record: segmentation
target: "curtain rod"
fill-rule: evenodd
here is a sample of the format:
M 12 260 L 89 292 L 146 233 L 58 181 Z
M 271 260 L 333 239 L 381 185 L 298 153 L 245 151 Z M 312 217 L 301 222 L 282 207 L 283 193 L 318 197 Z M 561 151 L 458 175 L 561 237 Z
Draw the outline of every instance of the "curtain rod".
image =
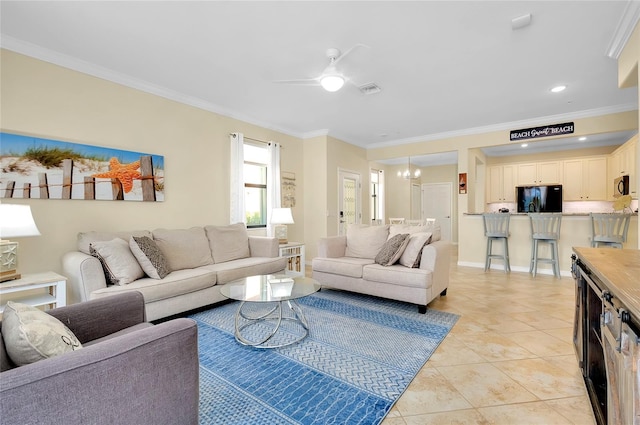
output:
M 247 137 L 248 136 L 243 136 L 243 138 L 248 140 L 252 141 L 269 145 L 269 144 L 273 142 L 269 142 L 253 138 Z M 235 133 L 229 133 L 230 136 L 234 134 Z M 281 149 L 285 149 L 282 147 L 281 145 Z

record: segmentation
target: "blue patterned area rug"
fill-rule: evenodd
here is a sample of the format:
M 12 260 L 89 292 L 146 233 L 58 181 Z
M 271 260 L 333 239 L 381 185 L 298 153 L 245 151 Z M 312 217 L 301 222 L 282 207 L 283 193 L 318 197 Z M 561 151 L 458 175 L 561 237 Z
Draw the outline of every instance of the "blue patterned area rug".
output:
M 234 318 L 238 303 L 231 303 L 189 316 L 198 322 L 200 369 L 200 424 L 379 424 L 458 319 L 458 315 L 428 309 L 426 315 L 419 314 L 415 305 L 350 293 L 324 289 L 318 293 L 298 300 L 309 323 L 309 335 L 299 343 L 278 349 L 260 349 L 240 345 L 234 338 Z M 299 331 L 284 323 L 280 334 L 284 341 Z M 260 332 L 259 326 L 252 326 L 247 332 Z M 256 309 L 265 308 L 265 304 L 251 303 Z

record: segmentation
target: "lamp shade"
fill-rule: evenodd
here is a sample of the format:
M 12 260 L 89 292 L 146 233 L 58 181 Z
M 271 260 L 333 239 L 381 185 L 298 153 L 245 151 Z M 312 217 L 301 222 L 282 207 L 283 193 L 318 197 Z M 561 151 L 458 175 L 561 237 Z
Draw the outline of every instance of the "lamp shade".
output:
M 33 236 L 39 236 L 40 234 L 32 215 L 31 209 L 29 205 L 8 204 L 0 204 L 0 238 L 24 237 Z
M 272 211 L 271 220 L 271 224 L 295 224 L 292 216 L 291 208 L 274 208 Z

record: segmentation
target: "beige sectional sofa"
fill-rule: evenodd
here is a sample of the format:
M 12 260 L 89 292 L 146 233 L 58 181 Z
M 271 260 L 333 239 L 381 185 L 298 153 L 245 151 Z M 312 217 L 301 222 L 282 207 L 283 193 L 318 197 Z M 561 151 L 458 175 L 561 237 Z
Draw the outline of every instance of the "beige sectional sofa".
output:
M 412 226 L 402 225 L 372 226 L 352 225 L 347 230 L 346 235 L 324 238 L 318 242 L 318 256 L 312 260 L 313 278 L 317 280 L 324 286 L 417 304 L 421 313 L 426 312 L 427 304 L 440 295 L 445 295 L 448 287 L 451 250 L 451 242 L 440 240 L 440 231 L 438 226 Z M 396 257 L 400 254 L 399 258 L 383 259 L 382 264 L 376 262 L 385 243 L 398 234 L 409 234 L 407 244 L 396 252 Z
M 74 303 L 108 296 L 128 291 L 140 291 L 144 297 L 147 320 L 155 320 L 219 302 L 227 298 L 220 294 L 218 286 L 240 278 L 253 275 L 284 273 L 287 259 L 279 257 L 278 239 L 270 237 L 249 236 L 243 223 L 228 226 L 209 226 L 186 229 L 162 229 L 125 232 L 86 232 L 78 234 L 78 251 L 68 252 L 63 257 L 63 270 L 68 279 L 68 302 Z

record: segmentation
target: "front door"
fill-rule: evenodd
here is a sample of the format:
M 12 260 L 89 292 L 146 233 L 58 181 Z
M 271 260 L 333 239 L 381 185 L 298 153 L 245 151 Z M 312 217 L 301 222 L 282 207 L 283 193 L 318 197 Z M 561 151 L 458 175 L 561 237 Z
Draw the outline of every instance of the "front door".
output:
M 451 216 L 452 206 L 452 182 L 446 182 L 444 183 L 439 183 L 425 184 L 422 186 L 423 190 L 423 197 L 422 195 L 423 204 L 424 218 L 435 218 L 441 227 L 441 235 L 442 239 L 451 241 L 452 227 L 452 220 Z
M 342 235 L 346 234 L 346 229 L 349 224 L 359 223 L 361 221 L 360 200 L 360 175 L 349 171 L 340 170 L 339 175 L 338 190 L 339 194 L 338 205 L 338 234 Z

